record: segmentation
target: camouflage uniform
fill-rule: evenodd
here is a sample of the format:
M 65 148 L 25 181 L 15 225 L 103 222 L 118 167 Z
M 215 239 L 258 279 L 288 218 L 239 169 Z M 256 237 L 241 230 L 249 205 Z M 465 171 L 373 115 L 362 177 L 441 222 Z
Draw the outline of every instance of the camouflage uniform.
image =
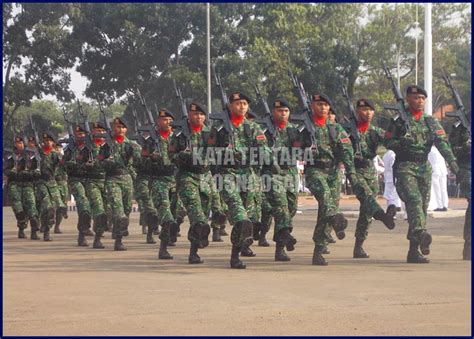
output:
M 133 185 L 131 173 L 132 164 L 140 158 L 139 146 L 125 137 L 122 142 L 114 140 L 111 148 L 107 143 L 101 147 L 99 153 L 99 158 L 106 174 L 105 184 L 107 196 L 109 199 L 113 215 L 113 235 L 115 238 L 114 250 L 126 250 L 122 243 L 122 237 L 128 235 L 129 215 L 132 209 L 132 197 Z
M 222 242 L 220 235 L 220 231 L 222 227 L 225 227 L 226 217 L 222 206 L 221 201 L 220 195 L 217 189 L 215 180 L 210 171 L 208 171 L 205 175 L 208 182 L 209 187 L 211 196 L 211 210 L 212 214 L 211 221 L 211 227 L 213 232 L 213 236 L 212 240 L 215 242 Z
M 426 223 L 427 209 L 430 198 L 431 176 L 431 166 L 427 159 L 429 151 L 434 144 L 452 168 L 457 167 L 454 156 L 447 140 L 445 132 L 437 120 L 430 116 L 424 114 L 417 120 L 409 113 L 410 134 L 406 136 L 404 124 L 398 116 L 392 119 L 387 130 L 387 148 L 393 150 L 396 154 L 396 159 L 393 168 L 397 191 L 401 199 L 405 203 L 409 226 L 407 237 L 410 242 L 410 250 L 407 258 L 407 262 L 424 263 L 430 261 L 418 252 L 418 247 L 424 255 L 429 254 L 429 246 L 431 242 L 431 236 L 426 230 Z
M 172 160 L 178 167 L 178 171 L 176 178 L 177 191 L 182 202 L 186 209 L 190 223 L 190 227 L 188 233 L 188 239 L 191 243 L 189 263 L 201 263 L 203 262 L 197 254 L 198 248 L 203 248 L 207 247 L 209 243 L 208 238 L 210 231 L 208 220 L 211 204 L 211 189 L 209 185 L 209 178 L 207 175 L 210 167 L 206 164 L 193 164 L 193 152 L 206 149 L 209 136 L 209 128 L 204 124 L 201 131 L 192 133 L 189 142 L 190 150 L 188 150 L 186 137 L 181 133 L 173 134 L 169 148 L 169 155 Z
M 296 157 L 292 160 L 289 152 L 290 158 L 287 160 L 281 156 L 282 152 L 287 152 L 299 144 L 299 134 L 295 124 L 289 123 L 281 129 L 275 126 L 276 132 L 274 140 L 267 132 L 267 139 L 272 147 L 272 151 L 275 163 L 263 167 L 264 180 L 270 179 L 268 189 L 266 193 L 266 199 L 271 207 L 271 214 L 273 215 L 275 222 L 274 234 L 273 239 L 276 243 L 275 261 L 289 261 L 290 259 L 284 251 L 285 245 L 289 251 L 293 251 L 296 240 L 290 234 L 293 229 L 292 219 L 296 215 L 299 183 L 298 171 L 296 165 Z
M 4 160 L 4 174 L 7 178 L 8 182 L 6 187 L 13 211 L 17 220 L 17 226 L 19 230 L 18 235 L 20 239 L 25 237 L 23 229 L 27 228 L 28 219 L 31 225 L 31 239 L 35 240 L 38 239 L 37 233 L 39 224 L 38 213 L 36 206 L 34 184 L 34 180 L 39 178 L 40 172 L 36 161 L 29 161 L 27 153 L 11 154 Z
M 56 221 L 55 226 L 54 233 L 62 233 L 59 227 L 61 222 L 63 218 L 68 218 L 68 211 L 67 207 L 69 196 L 68 182 L 67 173 L 63 163 L 61 161 L 57 173 L 55 179 L 58 185 L 59 192 L 61 197 L 61 201 L 63 206 L 59 207 L 56 211 Z
M 456 156 L 459 167 L 459 172 L 456 177 L 457 181 L 460 185 L 461 195 L 468 200 L 468 206 L 466 210 L 463 237 L 464 241 L 463 256 L 464 260 L 471 260 L 471 226 L 472 228 L 471 219 L 471 138 L 466 128 L 460 124 L 455 124 L 449 136 L 449 140 L 451 144 L 454 155 Z

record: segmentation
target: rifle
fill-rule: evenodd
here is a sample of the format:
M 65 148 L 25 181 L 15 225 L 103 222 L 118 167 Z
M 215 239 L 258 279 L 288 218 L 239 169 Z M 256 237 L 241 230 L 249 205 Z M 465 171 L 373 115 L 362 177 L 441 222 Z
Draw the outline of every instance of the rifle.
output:
M 70 122 L 67 117 L 67 114 L 64 108 L 65 107 L 62 108 L 63 112 L 63 116 L 64 120 L 67 124 L 68 138 L 58 140 L 58 144 L 62 144 L 66 143 L 67 145 L 66 150 L 71 150 L 69 151 L 74 152 L 76 148 L 77 144 L 76 142 L 77 142 Z
M 182 119 L 178 122 L 173 121 L 172 126 L 178 128 L 177 136 L 182 133 L 186 139 L 186 146 L 187 144 L 186 151 L 191 149 L 190 139 L 192 134 L 189 127 L 188 116 L 188 112 L 185 100 L 183 99 L 181 91 L 175 80 L 173 80 L 174 87 L 177 98 L 181 107 L 182 115 Z
M 290 120 L 303 123 L 301 127 L 298 129 L 300 133 L 305 129 L 307 130 L 310 136 L 312 145 L 311 144 L 311 148 L 318 154 L 318 149 L 317 142 L 315 134 L 316 131 L 312 119 L 312 111 L 310 107 L 310 101 L 307 93 L 305 90 L 303 85 L 298 79 L 292 72 L 289 68 L 288 74 L 292 81 L 294 87 L 298 92 L 299 97 L 304 109 L 302 113 L 290 116 Z
M 216 65 L 213 63 L 212 67 L 216 84 L 220 91 L 221 95 L 221 101 L 223 112 L 215 114 L 209 114 L 210 119 L 222 121 L 224 128 L 228 134 L 229 142 L 228 148 L 233 148 L 235 144 L 235 141 L 233 133 L 233 128 L 230 119 L 230 115 L 231 113 L 229 107 L 229 101 L 224 89 L 221 81 L 220 74 L 216 70 Z
M 114 147 L 114 142 L 113 133 L 110 124 L 107 117 L 107 113 L 105 111 L 99 98 L 97 98 L 98 103 L 100 112 L 102 116 L 103 122 L 106 128 L 106 134 L 101 136 L 103 139 L 105 136 L 105 141 L 106 143 L 110 149 L 111 152 Z
M 145 138 L 140 132 L 144 131 L 148 132 L 148 129 L 143 127 L 136 111 L 134 107 L 132 107 L 132 116 L 134 120 L 134 125 L 133 123 L 134 129 L 134 135 L 130 136 L 130 140 L 135 140 L 139 145 L 143 147 Z
M 451 91 L 457 108 L 453 111 L 447 112 L 445 116 L 451 117 L 459 119 L 458 120 L 456 127 L 461 123 L 467 131 L 469 136 L 469 141 L 471 138 L 471 124 L 470 120 L 467 115 L 466 111 L 460 96 L 457 90 L 452 84 L 450 76 L 446 72 L 443 76 L 446 85 Z
M 79 115 L 82 119 L 86 133 L 87 134 L 85 139 L 86 145 L 89 151 L 89 157 L 92 162 L 94 160 L 93 153 L 94 142 L 92 133 L 90 129 L 89 120 L 88 122 L 88 117 L 84 112 L 80 103 L 78 99 L 77 100 L 78 107 L 79 113 Z
M 264 107 L 265 112 L 264 116 L 257 119 L 256 118 L 256 122 L 263 126 L 264 130 L 263 131 L 264 133 L 268 131 L 272 139 L 273 144 L 274 146 L 276 134 L 276 130 L 274 125 L 273 116 L 268 105 L 266 98 L 263 97 L 257 84 L 255 84 L 254 87 L 255 92 L 258 100 L 260 100 Z
M 384 105 L 385 109 L 394 111 L 398 112 L 400 118 L 401 118 L 404 125 L 405 132 L 405 136 L 410 136 L 410 126 L 408 116 L 403 97 L 402 96 L 400 90 L 396 84 L 391 74 L 384 61 L 382 59 L 382 65 L 385 73 L 391 84 L 392 90 L 393 93 L 397 102 L 395 105 Z
M 32 116 L 30 113 L 29 117 L 30 125 L 33 132 L 36 145 L 33 151 L 34 155 L 34 157 L 32 157 L 28 160 L 32 161 L 35 157 L 38 161 L 38 167 L 41 160 L 41 156 L 39 152 L 40 142 L 39 136 L 35 126 L 33 122 Z
M 148 108 L 146 102 L 139 89 L 137 87 L 137 93 L 140 100 L 141 104 L 144 108 L 146 113 L 146 117 L 149 125 L 146 131 L 148 131 L 154 143 L 155 150 L 160 156 L 162 153 L 161 148 L 161 144 L 159 136 L 157 132 L 157 128 L 156 123 L 151 112 Z
M 347 89 L 345 85 L 341 86 L 343 96 L 346 100 L 349 111 L 349 128 L 355 150 L 355 154 L 357 155 L 361 155 L 360 138 L 359 132 L 357 126 L 357 118 L 355 110 L 351 99 L 348 94 Z

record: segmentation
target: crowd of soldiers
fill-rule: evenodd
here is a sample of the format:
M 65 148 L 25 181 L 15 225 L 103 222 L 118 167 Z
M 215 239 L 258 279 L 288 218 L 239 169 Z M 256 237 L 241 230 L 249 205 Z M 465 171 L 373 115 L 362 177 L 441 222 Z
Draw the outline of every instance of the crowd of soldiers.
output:
M 197 250 L 207 248 L 212 228 L 212 241 L 222 241 L 227 220 L 232 226 L 230 268 L 245 269 L 241 256 L 256 256 L 250 246 L 257 240 L 259 246 L 269 246 L 266 236 L 274 220 L 275 261 L 291 261 L 286 251 L 293 251 L 297 242 L 293 235 L 298 193 L 298 175 L 296 163 L 304 153 L 304 172 L 306 185 L 318 202 L 318 214 L 313 236 L 314 246 L 312 265 L 328 265 L 323 255 L 329 253 L 328 244 L 335 242 L 331 235 L 333 229 L 338 239 L 344 239 L 348 222 L 339 208 L 341 161 L 361 207 L 356 226 L 353 258 L 369 258 L 363 247 L 372 219 L 380 220 L 389 230 L 394 228 L 395 205 L 390 205 L 386 211 L 376 202 L 377 178 L 373 162 L 378 147 L 383 146 L 395 152 L 394 177 L 397 191 L 407 208 L 409 249 L 407 263 L 428 263 L 432 237 L 425 227 L 430 190 L 431 170 L 427 156 L 433 144 L 437 147 L 460 182 L 463 194 L 468 200 L 464 233 L 463 259 L 471 260 L 471 212 L 470 208 L 471 170 L 470 130 L 458 122 L 454 125 L 449 139 L 438 121 L 423 111 L 427 94 L 423 88 L 414 85 L 407 88 L 405 101 L 409 124 L 396 115 L 385 131 L 373 125 L 375 106 L 371 100 L 363 98 L 356 101 L 356 144 L 354 130 L 330 118 L 333 105 L 329 97 L 323 93 L 315 93 L 308 97 L 309 114 L 304 125 L 283 97 L 274 100 L 266 122 L 250 112 L 251 99 L 242 92 L 233 92 L 227 98 L 225 111 L 210 124 L 205 121 L 212 117 L 199 102 L 191 101 L 181 123 L 176 125 L 174 114 L 165 108 L 156 111 L 155 129 L 144 132 L 135 141 L 127 137 L 127 123 L 120 117 L 114 118 L 111 127 L 103 121 L 91 124 L 92 130 L 80 123 L 76 124 L 63 155 L 60 151 L 61 143 L 52 132 L 44 131 L 39 144 L 31 137 L 16 136 L 13 151 L 4 162 L 4 173 L 8 179 L 8 192 L 18 226 L 18 238 L 24 238 L 28 220 L 31 226 L 31 240 L 39 239 L 38 232 L 42 232 L 44 241 L 51 241 L 50 229 L 59 234 L 61 219 L 67 217 L 67 201 L 68 191 L 74 196 L 78 218 L 78 246 L 89 246 L 85 236 L 94 236 L 92 249 L 103 249 L 102 237 L 107 230 L 112 232 L 115 252 L 127 250 L 122 241 L 129 233 L 129 217 L 132 210 L 132 195 L 136 198 L 140 212 L 140 224 L 145 227 L 147 243 L 155 243 L 153 235 L 159 234 L 158 259 L 173 259 L 168 247 L 175 245 L 185 214 L 189 219 L 190 265 L 203 263 Z M 220 149 L 232 159 L 227 162 L 198 161 L 198 155 Z M 257 150 L 262 159 L 269 156 L 272 161 L 251 163 L 252 149 Z M 246 181 L 243 186 L 228 183 Z

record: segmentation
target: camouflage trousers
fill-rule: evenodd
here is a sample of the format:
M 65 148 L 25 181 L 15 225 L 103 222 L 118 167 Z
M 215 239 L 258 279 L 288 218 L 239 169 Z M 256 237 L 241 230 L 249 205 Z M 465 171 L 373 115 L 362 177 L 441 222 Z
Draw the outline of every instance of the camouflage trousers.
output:
M 38 182 L 35 190 L 36 192 L 36 196 L 37 206 L 39 210 L 41 225 L 42 230 L 50 229 L 55 223 L 55 219 L 56 209 L 62 205 L 62 203 L 58 187 L 55 181 L 53 180 L 48 182 L 42 181 Z
M 125 175 L 110 176 L 105 179 L 106 194 L 112 210 L 113 232 L 114 236 L 124 236 L 128 234 L 129 216 L 132 209 L 132 202 L 133 186 L 131 174 L 123 174 Z
M 211 189 L 208 177 L 204 174 L 198 174 L 180 170 L 177 175 L 176 179 L 177 191 L 179 192 L 179 196 L 186 209 L 190 223 L 190 227 L 188 233 L 188 240 L 192 243 L 200 243 L 197 228 L 199 224 L 208 224 L 208 218 L 210 213 L 211 203 Z
M 260 188 L 251 169 L 230 170 L 226 170 L 222 172 L 223 179 L 221 185 L 219 185 L 220 193 L 226 205 L 230 222 L 233 226 L 231 234 L 231 243 L 240 248 L 244 239 L 252 236 L 253 231 L 251 227 L 248 229 L 242 229 L 242 222 L 249 222 L 252 210 L 255 211 L 255 192 Z
M 457 176 L 457 181 L 460 185 L 461 195 L 468 199 L 468 205 L 465 216 L 464 230 L 463 235 L 463 239 L 467 242 L 471 243 L 471 226 L 472 228 L 471 219 L 472 221 L 471 212 L 471 171 L 470 167 L 468 168 L 462 168 L 462 167 Z
M 135 198 L 138 204 L 140 213 L 140 225 L 146 226 L 154 228 L 158 227 L 158 216 L 156 208 L 152 198 L 150 187 L 151 182 L 148 176 L 138 174 L 134 182 Z
M 334 177 L 329 182 L 333 197 L 334 197 L 336 205 L 337 206 L 339 207 L 340 198 L 342 185 L 342 178 L 343 174 L 341 170 L 338 168 L 335 169 Z M 325 230 L 326 237 L 328 240 L 331 236 L 331 232 L 333 231 L 333 227 L 330 223 L 326 223 Z
M 275 222 L 273 241 L 279 241 L 278 235 L 280 231 L 286 228 L 292 231 L 293 227 L 292 220 L 296 213 L 297 207 L 299 180 L 296 170 L 282 170 L 282 174 L 273 174 L 267 178 L 272 179 L 265 185 L 269 184 L 269 187 L 266 187 L 266 199 L 272 207 L 271 214 L 273 215 Z
M 59 180 L 61 181 L 57 181 L 57 183 L 62 202 L 64 206 L 68 206 L 67 205 L 69 199 L 69 196 L 68 181 L 64 180 Z
M 401 199 L 405 204 L 409 227 L 407 237 L 408 240 L 412 240 L 418 242 L 420 234 L 426 230 L 426 225 L 427 209 L 430 198 L 432 172 L 430 163 L 427 161 L 421 164 L 410 162 L 395 162 L 393 170 L 396 181 L 396 189 Z
M 221 198 L 219 193 L 217 189 L 215 180 L 210 171 L 205 173 L 206 179 L 209 183 L 209 185 L 211 196 L 211 210 L 212 214 L 211 223 L 211 229 L 219 229 L 223 226 L 225 226 L 225 221 L 223 224 L 214 217 L 220 214 L 225 214 L 223 207 L 221 203 Z
M 313 235 L 313 239 L 315 246 L 321 249 L 326 247 L 328 239 L 327 227 L 333 227 L 328 223 L 329 218 L 339 213 L 341 213 L 338 204 L 339 197 L 338 195 L 340 191 L 336 189 L 337 185 L 340 185 L 340 177 L 338 171 L 335 167 L 331 169 L 323 169 L 307 167 L 305 170 L 305 181 L 306 185 L 318 202 L 318 213 L 317 220 Z
M 94 227 L 93 225 L 94 232 L 101 234 L 107 229 L 107 222 L 108 218 L 107 211 L 107 200 L 105 186 L 105 179 L 87 178 L 85 185 L 86 194 L 88 198 L 90 205 L 90 209 L 92 213 L 92 217 L 94 221 Z
M 17 220 L 17 226 L 21 229 L 26 229 L 28 220 L 38 220 L 38 212 L 36 206 L 34 183 L 30 182 L 10 182 L 8 186 L 8 192 L 9 198 L 11 202 L 12 208 Z
M 86 192 L 86 184 L 87 178 L 81 178 L 69 177 L 69 189 L 74 198 L 76 207 L 77 214 L 80 215 L 83 213 L 87 213 L 91 216 L 91 211 L 89 199 Z
M 178 199 L 176 189 L 176 181 L 174 176 L 161 176 L 159 177 L 152 177 L 150 180 L 150 188 L 151 198 L 156 209 L 158 222 L 159 225 L 167 225 L 171 223 L 176 223 L 176 210 L 178 203 Z M 169 227 L 162 227 L 159 237 L 163 242 L 170 243 L 170 231 Z
M 368 235 L 368 229 L 374 214 L 378 211 L 383 209 L 376 201 L 377 194 L 379 189 L 377 176 L 375 168 L 370 168 L 366 169 L 357 169 L 356 179 L 358 184 L 353 189 L 357 197 L 360 202 L 359 215 L 356 226 L 355 237 L 365 240 Z

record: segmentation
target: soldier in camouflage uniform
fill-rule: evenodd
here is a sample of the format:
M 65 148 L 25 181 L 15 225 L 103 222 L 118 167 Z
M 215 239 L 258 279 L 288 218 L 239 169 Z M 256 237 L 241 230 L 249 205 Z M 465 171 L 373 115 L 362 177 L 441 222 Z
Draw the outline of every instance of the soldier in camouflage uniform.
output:
M 169 150 L 170 156 L 176 164 L 178 168 L 178 172 L 176 176 L 177 190 L 182 201 L 186 209 L 190 223 L 190 227 L 188 233 L 188 239 L 191 243 L 190 248 L 190 254 L 188 260 L 189 264 L 199 264 L 203 263 L 197 252 L 199 248 L 203 248 L 207 247 L 209 243 L 208 238 L 210 231 L 208 220 L 210 210 L 211 198 L 211 191 L 207 174 L 209 171 L 209 167 L 206 162 L 202 163 L 195 163 L 195 153 L 203 151 L 205 152 L 209 137 L 209 129 L 204 123 L 206 115 L 205 111 L 198 102 L 192 102 L 188 108 L 188 120 L 191 133 L 188 140 L 181 131 L 177 131 L 173 136 L 171 140 Z
M 375 107 L 371 100 L 365 99 L 359 99 L 356 104 L 357 112 L 357 127 L 359 135 L 360 154 L 354 146 L 355 154 L 354 159 L 357 181 L 368 193 L 367 195 L 372 196 L 375 200 L 379 189 L 377 173 L 372 159 L 377 156 L 376 151 L 378 146 L 384 144 L 385 138 L 385 131 L 371 124 L 375 111 Z M 362 246 L 368 235 L 368 229 L 374 214 L 383 214 L 383 210 L 380 205 L 370 206 L 370 201 L 361 199 L 360 203 L 359 216 L 357 222 L 355 234 L 356 239 L 353 254 L 353 258 L 369 258 L 369 256 L 365 251 Z M 386 214 L 389 218 L 393 219 L 396 213 L 396 205 L 389 205 Z M 387 227 L 392 230 L 395 225 L 390 223 Z
M 59 227 L 61 223 L 63 218 L 66 219 L 68 218 L 68 211 L 67 207 L 69 195 L 68 184 L 68 180 L 66 170 L 62 162 L 61 161 L 59 166 L 55 180 L 57 182 L 62 202 L 64 206 L 59 207 L 56 211 L 56 219 L 54 231 L 55 234 L 61 234 L 62 232 Z M 56 151 L 62 155 L 62 147 L 58 144 L 56 147 Z
M 37 234 L 39 223 L 38 212 L 36 206 L 33 178 L 39 178 L 40 172 L 36 161 L 30 161 L 28 153 L 25 150 L 24 141 L 22 137 L 18 136 L 14 138 L 14 144 L 13 153 L 8 155 L 4 162 L 4 174 L 7 178 L 8 182 L 6 187 L 13 211 L 17 220 L 18 234 L 18 238 L 26 238 L 24 231 L 27 227 L 28 219 L 31 224 L 31 239 L 35 240 L 39 239 Z
M 132 209 L 132 196 L 133 184 L 131 174 L 131 169 L 134 163 L 139 159 L 140 155 L 139 147 L 133 142 L 126 137 L 127 126 L 121 118 L 115 118 L 113 122 L 113 136 L 114 138 L 112 146 L 106 143 L 100 148 L 98 157 L 106 173 L 106 178 L 105 183 L 107 196 L 110 202 L 113 215 L 113 235 L 115 238 L 114 251 L 123 251 L 127 250 L 122 241 L 123 236 L 128 235 L 129 215 Z
M 299 145 L 299 133 L 294 124 L 288 122 L 290 111 L 289 105 L 285 99 L 275 99 L 272 110 L 274 126 L 276 132 L 274 138 L 267 129 L 266 136 L 272 149 L 273 158 L 271 163 L 263 166 L 264 181 L 269 185 L 266 195 L 267 200 L 272 208 L 271 213 L 274 217 L 275 221 L 275 226 L 273 239 L 276 243 L 275 256 L 275 261 L 291 261 L 285 251 L 285 246 L 288 251 L 293 251 L 296 240 L 291 234 L 293 227 L 292 220 L 296 213 L 297 207 L 299 181 L 296 163 L 296 158 L 293 154 L 294 147 Z
M 172 212 L 172 192 L 176 187 L 175 173 L 176 167 L 171 161 L 168 153 L 168 149 L 173 132 L 171 125 L 174 119 L 174 115 L 166 109 L 162 109 L 158 111 L 157 123 L 160 146 L 160 152 L 157 151 L 153 141 L 149 138 L 144 144 L 142 151 L 142 156 L 146 157 L 146 165 L 149 169 L 150 194 L 156 213 L 156 224 L 162 226 L 159 236 L 160 240 L 160 246 L 157 258 L 166 260 L 173 259 L 167 249 L 171 241 L 175 242 L 178 226 L 175 218 Z
M 51 241 L 50 232 L 51 227 L 53 227 L 55 223 L 56 209 L 62 205 L 62 203 L 58 187 L 55 178 L 60 161 L 60 154 L 55 150 L 54 145 L 56 141 L 56 136 L 50 132 L 46 132 L 42 134 L 43 141 L 43 145 L 39 150 L 41 158 L 40 167 L 41 175 L 36 188 L 36 199 L 39 206 L 40 219 L 41 223 L 41 228 L 43 232 L 43 241 Z
M 313 256 L 313 265 L 327 265 L 328 263 L 322 255 L 326 250 L 328 239 L 326 229 L 328 224 L 334 228 L 337 237 L 341 240 L 346 236 L 344 231 L 347 226 L 347 220 L 340 211 L 332 187 L 336 187 L 334 181 L 337 180 L 336 167 L 341 161 L 344 165 L 346 172 L 356 195 L 360 201 L 367 199 L 369 206 L 376 206 L 376 201 L 362 184 L 361 186 L 357 181 L 353 160 L 353 152 L 350 140 L 342 126 L 336 123 L 332 123 L 327 119 L 331 104 L 330 100 L 326 95 L 318 93 L 312 96 L 311 107 L 313 114 L 313 122 L 315 127 L 316 149 L 306 128 L 302 132 L 302 147 L 311 151 L 306 153 L 305 166 L 305 181 L 311 192 L 318 201 L 318 218 L 313 237 L 315 244 Z M 389 218 L 383 211 L 373 216 L 387 223 L 393 222 L 393 218 Z
M 407 259 L 407 263 L 429 263 L 429 259 L 422 255 L 429 255 L 432 238 L 426 229 L 426 223 L 427 209 L 430 197 L 431 177 L 431 167 L 427 158 L 432 145 L 436 146 L 448 163 L 453 172 L 457 174 L 459 169 L 449 144 L 444 130 L 436 119 L 423 113 L 427 94 L 424 89 L 414 85 L 407 88 L 408 118 L 410 130 L 406 130 L 404 123 L 398 115 L 392 119 L 387 130 L 387 147 L 396 153 L 396 158 L 393 168 L 397 191 L 401 199 L 405 203 L 409 226 L 407 237 L 410 243 Z
M 463 236 L 464 240 L 463 255 L 463 260 L 471 260 L 471 226 L 472 228 L 471 219 L 471 136 L 467 129 L 458 121 L 457 121 L 452 128 L 449 138 L 453 152 L 456 157 L 460 169 L 456 177 L 457 181 L 460 185 L 461 195 L 468 200 L 468 206 L 466 211 Z
M 78 216 L 77 231 L 78 229 L 78 246 L 88 247 L 86 235 L 90 230 L 91 227 L 92 213 L 89 199 L 86 192 L 86 185 L 88 172 L 92 167 L 93 155 L 92 150 L 87 147 L 85 142 L 86 132 L 84 126 L 77 124 L 74 129 L 74 135 L 76 139 L 76 143 L 75 147 L 68 147 L 65 152 L 62 161 L 67 172 L 69 180 L 69 187 L 70 191 L 74 197 Z
M 225 150 L 223 165 L 219 164 L 218 172 L 223 178 L 224 182 L 222 186 L 221 195 L 228 208 L 229 219 L 233 226 L 231 236 L 232 247 L 230 264 L 231 268 L 243 269 L 247 266 L 238 258 L 241 251 L 249 250 L 248 248 L 253 242 L 253 224 L 248 213 L 254 200 L 253 194 L 258 187 L 251 169 L 250 154 L 252 149 L 257 148 L 264 153 L 269 151 L 264 133 L 256 123 L 244 118 L 249 108 L 250 99 L 241 92 L 233 92 L 229 98 L 229 109 L 231 113 L 232 136 L 235 144 L 229 145 L 230 138 L 221 121 L 217 121 L 213 124 L 209 144 Z M 257 167 L 262 167 L 258 162 Z

